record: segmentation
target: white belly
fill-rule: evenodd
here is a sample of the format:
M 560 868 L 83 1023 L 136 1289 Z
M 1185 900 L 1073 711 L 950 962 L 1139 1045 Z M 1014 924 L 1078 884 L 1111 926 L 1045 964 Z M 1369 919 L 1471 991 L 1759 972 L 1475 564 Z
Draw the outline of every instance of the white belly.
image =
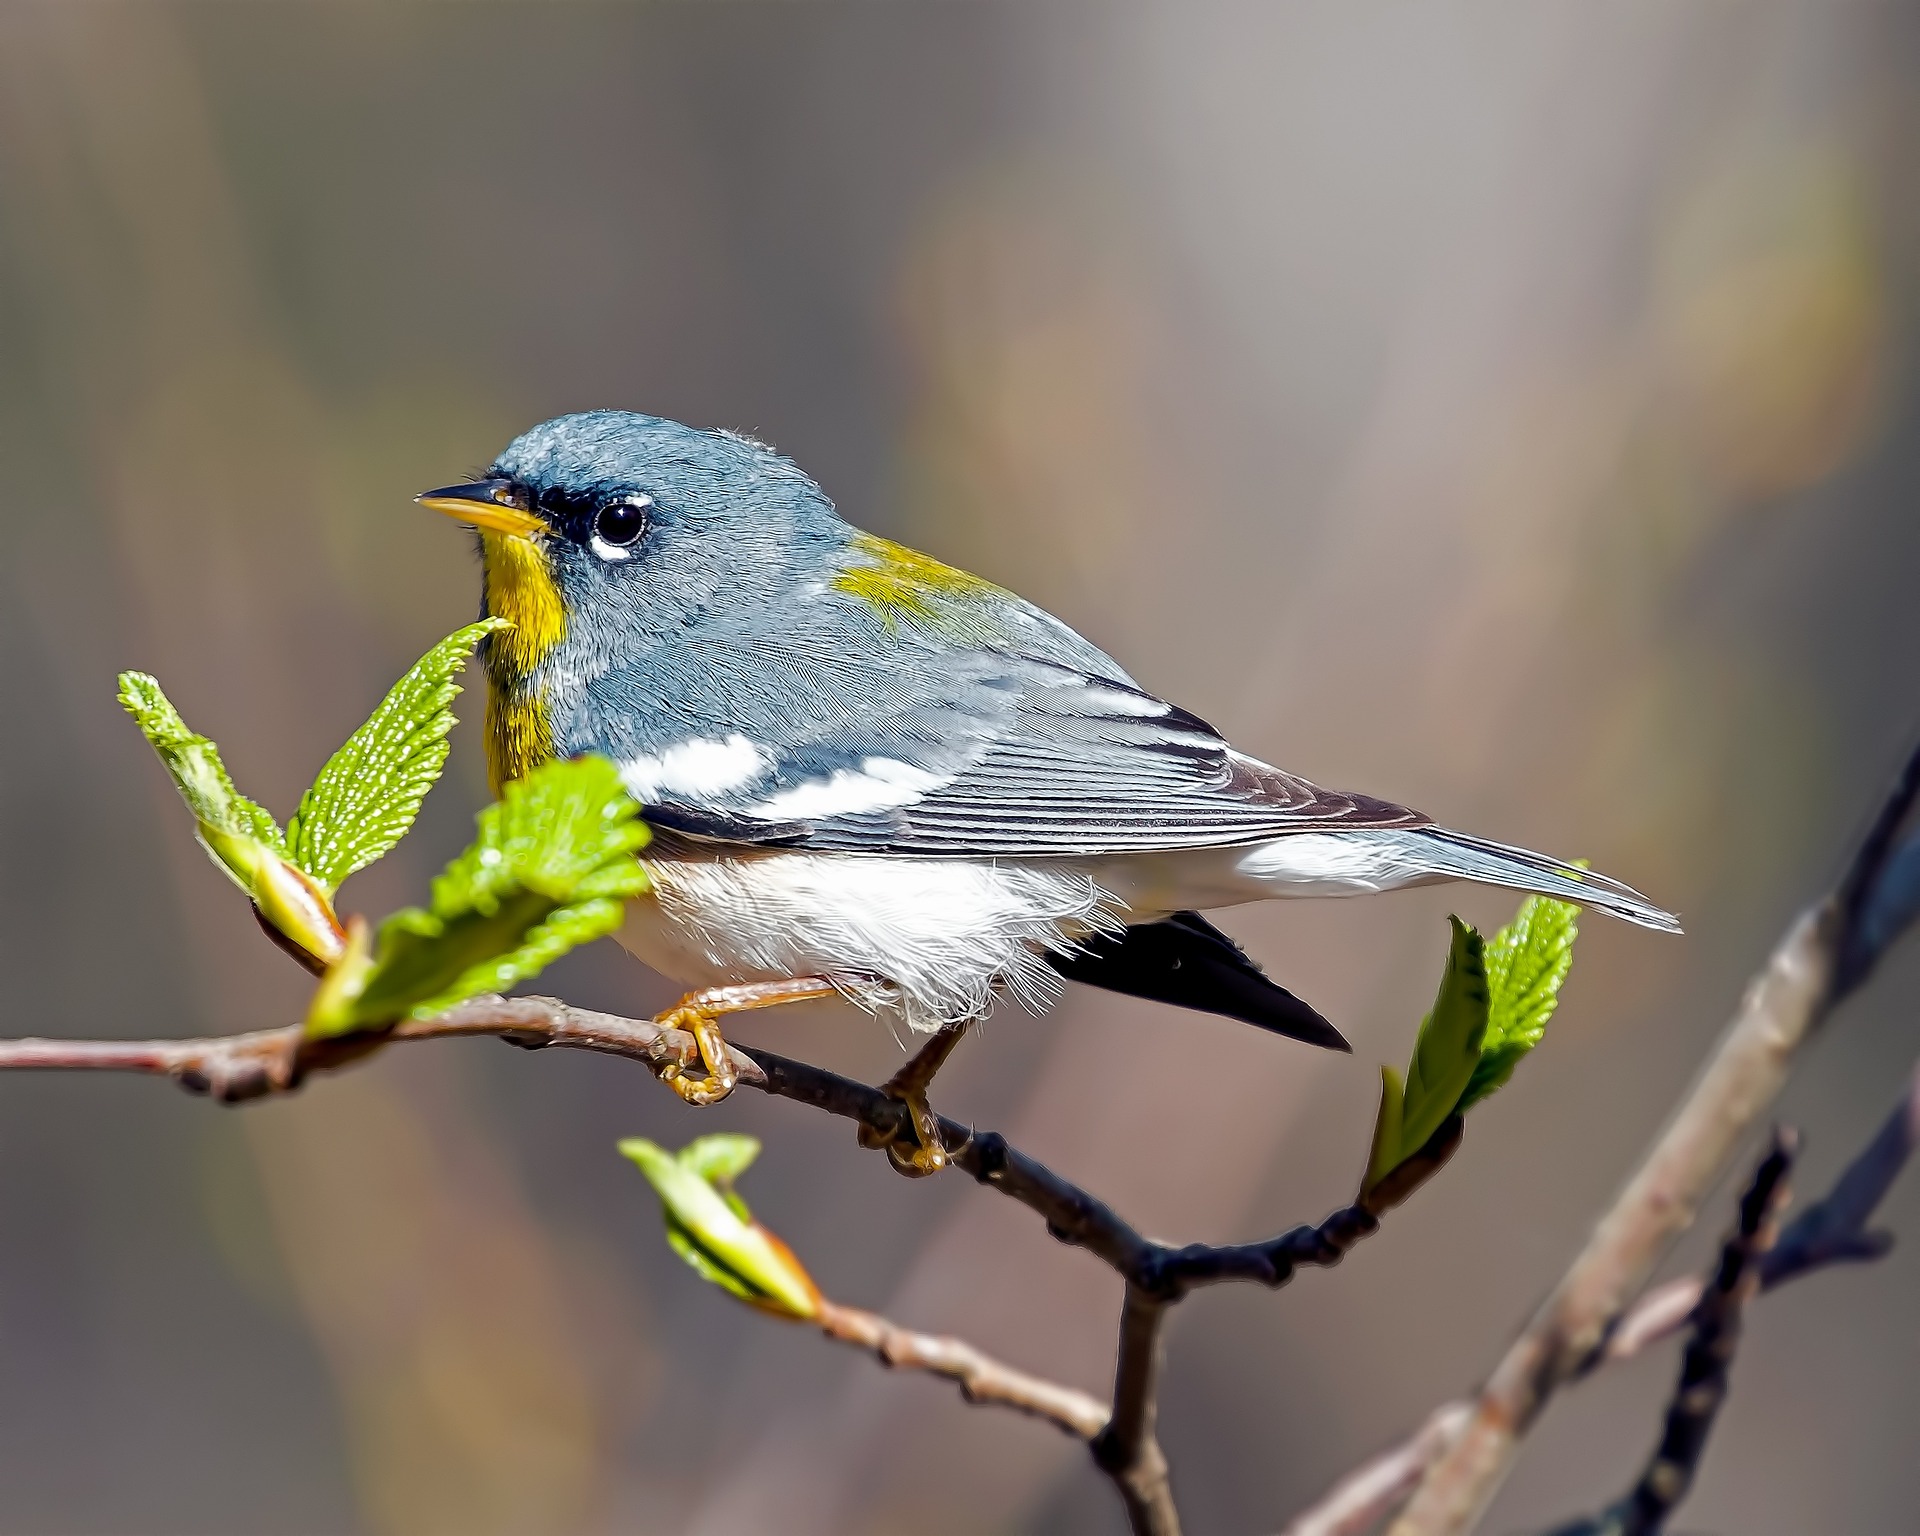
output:
M 642 861 L 654 883 L 651 894 L 630 902 L 619 942 L 652 968 L 691 987 L 823 975 L 865 1007 L 900 1011 L 911 1028 L 924 1031 L 985 1014 L 1001 989 L 1036 1011 L 1057 995 L 1061 982 L 1041 957 L 1102 929 L 1115 928 L 1125 907 L 1079 866 L 1059 861 L 971 861 L 769 851 L 740 857 Z

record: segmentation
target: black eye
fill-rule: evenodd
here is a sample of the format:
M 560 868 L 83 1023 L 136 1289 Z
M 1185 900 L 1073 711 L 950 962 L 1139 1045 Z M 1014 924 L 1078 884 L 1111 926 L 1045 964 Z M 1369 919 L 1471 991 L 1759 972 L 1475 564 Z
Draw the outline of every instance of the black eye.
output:
M 612 546 L 621 547 L 630 545 L 637 540 L 645 529 L 650 499 L 643 497 L 611 500 L 601 506 L 596 516 L 594 531 L 598 539 Z

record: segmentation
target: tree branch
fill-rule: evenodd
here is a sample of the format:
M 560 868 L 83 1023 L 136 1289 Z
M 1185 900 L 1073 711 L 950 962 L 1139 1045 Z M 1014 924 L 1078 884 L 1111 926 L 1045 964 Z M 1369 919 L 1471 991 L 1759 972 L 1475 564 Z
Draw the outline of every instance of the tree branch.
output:
M 1630 1493 L 1604 1512 L 1556 1527 L 1548 1536 L 1660 1536 L 1670 1515 L 1690 1490 L 1716 1418 L 1727 1396 L 1729 1371 L 1740 1340 L 1743 1308 L 1759 1288 L 1759 1264 L 1777 1237 L 1777 1217 L 1788 1196 L 1787 1180 L 1797 1149 L 1797 1135 L 1780 1127 L 1740 1203 L 1738 1220 L 1692 1314 L 1692 1327 L 1677 1384 L 1669 1401 L 1660 1442 Z
M 1456 1536 L 1476 1523 L 1505 1477 L 1523 1438 L 1559 1387 L 1576 1378 L 1599 1351 L 1671 1239 L 1694 1222 L 1703 1196 L 1725 1172 L 1742 1139 L 1783 1088 L 1795 1057 L 1841 999 L 1864 982 L 1888 947 L 1920 913 L 1920 841 L 1902 834 L 1920 791 L 1920 749 L 1914 750 L 1835 889 L 1794 923 L 1754 982 L 1703 1073 L 1569 1271 L 1487 1380 L 1464 1432 L 1430 1468 L 1391 1536 Z
M 1878 1206 L 1920 1142 L 1920 1068 L 1917 1064 L 1903 1093 L 1866 1147 L 1848 1164 L 1827 1194 L 1792 1221 L 1758 1264 L 1760 1289 L 1764 1292 L 1829 1266 L 1878 1259 L 1893 1246 L 1892 1234 L 1869 1226 Z M 1281 1536 L 1356 1536 L 1373 1528 L 1414 1491 L 1425 1471 L 1455 1444 L 1474 1413 L 1474 1403 L 1457 1399 L 1438 1408 L 1411 1438 L 1359 1466 L 1288 1524 Z M 1603 1365 L 1625 1361 L 1682 1329 L 1692 1316 L 1708 1283 L 1702 1276 L 1680 1277 L 1647 1293 L 1610 1333 L 1604 1346 L 1579 1373 L 1581 1378 Z
M 1161 1332 L 1169 1299 L 1128 1284 L 1122 1315 L 1111 1420 L 1090 1446 L 1095 1462 L 1114 1482 L 1124 1498 L 1134 1536 L 1180 1536 L 1180 1522 L 1172 1495 L 1168 1466 L 1156 1434 L 1158 1384 L 1163 1355 Z
M 1036 1211 L 1059 1242 L 1085 1248 L 1127 1281 L 1111 1415 L 1089 1397 L 992 1361 L 962 1341 L 912 1333 L 874 1315 L 829 1303 L 830 1335 L 875 1351 L 886 1363 L 933 1371 L 959 1381 L 969 1401 L 1003 1404 L 1048 1419 L 1089 1441 L 1096 1461 L 1120 1490 L 1137 1536 L 1179 1536 L 1164 1454 L 1154 1434 L 1161 1325 L 1165 1309 L 1199 1286 L 1244 1280 L 1283 1287 L 1301 1267 L 1331 1267 L 1450 1159 L 1460 1143 L 1463 1122 L 1456 1116 L 1374 1189 L 1319 1223 L 1251 1244 L 1169 1246 L 1144 1237 L 1106 1204 L 991 1132 L 980 1132 L 941 1117 L 937 1123 L 951 1161 L 978 1180 Z M 307 1039 L 300 1025 L 224 1037 L 147 1041 L 19 1039 L 0 1042 L 0 1070 L 106 1070 L 169 1077 L 185 1089 L 231 1104 L 297 1091 L 313 1072 L 349 1067 L 390 1045 L 489 1035 L 520 1047 L 588 1049 L 640 1062 L 656 1074 L 670 1065 L 692 1070 L 700 1059 L 692 1035 L 651 1022 L 577 1008 L 551 998 L 475 998 L 433 1018 L 333 1038 Z M 777 1054 L 730 1047 L 738 1084 L 856 1121 L 863 1145 L 880 1148 L 914 1135 L 909 1107 L 883 1090 Z
M 0 1039 L 0 1070 L 99 1070 L 162 1076 L 228 1104 L 299 1090 L 313 1072 L 353 1066 L 388 1045 L 487 1035 L 530 1050 L 552 1047 L 592 1050 L 639 1062 L 655 1072 L 671 1064 L 690 1069 L 700 1061 L 692 1035 L 654 1023 L 578 1008 L 552 998 L 484 996 L 431 1018 L 329 1039 L 307 1040 L 298 1025 L 229 1036 L 143 1041 Z M 1012 1146 L 1001 1136 L 940 1118 L 940 1131 L 952 1160 L 976 1179 L 1038 1212 L 1056 1240 L 1088 1250 L 1140 1290 L 1170 1303 L 1198 1286 L 1250 1279 L 1277 1289 L 1299 1268 L 1336 1265 L 1352 1245 L 1378 1228 L 1379 1217 L 1431 1178 L 1459 1146 L 1462 1125 L 1456 1116 L 1375 1190 L 1316 1226 L 1302 1226 L 1257 1244 L 1171 1246 L 1147 1239 L 1099 1199 Z M 871 1132 L 876 1143 L 913 1134 L 908 1106 L 880 1089 L 775 1053 L 730 1048 L 739 1084 L 852 1120 Z
M 922 1371 L 955 1381 L 968 1403 L 1005 1406 L 1051 1423 L 1080 1440 L 1091 1441 L 1104 1430 L 1109 1418 L 1107 1407 L 1088 1394 L 1020 1371 L 988 1356 L 962 1340 L 908 1330 L 876 1314 L 822 1299 L 814 1321 L 827 1336 L 874 1354 L 886 1367 Z

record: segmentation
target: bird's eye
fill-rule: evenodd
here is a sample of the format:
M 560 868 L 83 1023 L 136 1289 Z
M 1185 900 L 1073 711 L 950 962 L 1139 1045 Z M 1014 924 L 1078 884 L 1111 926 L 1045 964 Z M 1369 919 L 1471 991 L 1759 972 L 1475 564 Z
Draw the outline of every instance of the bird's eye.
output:
M 612 551 L 624 551 L 636 541 L 644 531 L 651 499 L 643 496 L 622 498 L 605 502 L 597 511 L 594 527 L 594 542 L 596 546 L 606 546 Z

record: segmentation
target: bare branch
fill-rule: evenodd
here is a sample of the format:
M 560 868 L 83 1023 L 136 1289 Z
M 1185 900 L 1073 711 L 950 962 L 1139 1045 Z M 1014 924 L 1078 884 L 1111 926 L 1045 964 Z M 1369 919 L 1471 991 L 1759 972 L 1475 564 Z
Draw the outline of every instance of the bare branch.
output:
M 874 1313 L 822 1299 L 815 1321 L 827 1336 L 872 1353 L 887 1367 L 921 1371 L 954 1380 L 969 1403 L 1005 1406 L 1049 1422 L 1075 1438 L 1091 1442 L 1108 1424 L 1108 1408 L 1089 1394 L 1028 1374 L 994 1359 L 961 1340 L 908 1330 Z
M 1798 1136 L 1788 1128 L 1779 1128 L 1741 1203 L 1738 1223 L 1724 1245 L 1720 1259 L 1693 1315 L 1692 1332 L 1665 1420 L 1661 1441 L 1637 1485 L 1625 1499 L 1621 1522 L 1622 1536 L 1658 1536 L 1667 1518 L 1690 1490 L 1715 1419 L 1727 1396 L 1730 1367 L 1738 1347 L 1745 1305 L 1759 1289 L 1758 1262 L 1778 1236 L 1778 1215 L 1790 1195 L 1787 1181 L 1797 1150 Z
M 1169 1300 L 1129 1284 L 1123 1308 L 1111 1420 L 1091 1448 L 1096 1464 L 1112 1478 L 1123 1497 L 1134 1536 L 1179 1536 L 1180 1522 L 1172 1496 L 1167 1463 L 1156 1434 L 1158 1384 L 1163 1354 L 1161 1331 Z
M 472 1036 L 496 1036 L 522 1048 L 582 1048 L 637 1061 L 656 1072 L 667 1066 L 694 1067 L 700 1058 L 692 1035 L 654 1023 L 577 1008 L 553 998 L 483 996 L 433 1018 L 331 1039 L 308 1040 L 297 1025 L 231 1036 L 145 1041 L 0 1039 L 0 1070 L 103 1070 L 169 1077 L 187 1089 L 231 1104 L 297 1090 L 313 1072 L 352 1065 L 389 1045 Z M 942 1117 L 937 1123 L 951 1159 L 971 1176 L 1036 1211 L 1059 1241 L 1087 1249 L 1144 1292 L 1172 1302 L 1196 1286 L 1250 1279 L 1278 1288 L 1300 1267 L 1330 1267 L 1359 1239 L 1377 1229 L 1380 1215 L 1403 1200 L 1442 1167 L 1460 1143 L 1460 1123 L 1450 1119 L 1429 1143 L 1359 1202 L 1334 1213 L 1318 1226 L 1303 1226 L 1257 1244 L 1173 1247 L 1147 1239 L 1103 1202 L 1004 1141 Z M 877 1145 L 913 1135 L 909 1107 L 883 1090 L 774 1053 L 730 1047 L 739 1085 L 813 1106 L 861 1125 Z
M 1483 1386 L 1465 1432 L 1430 1468 L 1392 1536 L 1453 1536 L 1472 1527 L 1503 1481 L 1523 1438 L 1558 1388 L 1577 1377 L 1599 1351 L 1671 1239 L 1695 1221 L 1703 1195 L 1723 1176 L 1742 1139 L 1782 1090 L 1795 1057 L 1839 1000 L 1865 980 L 1887 948 L 1920 911 L 1920 844 L 1900 837 L 1920 792 L 1920 749 L 1915 749 L 1834 892 L 1797 919 L 1749 990 L 1710 1061 L 1646 1159 L 1602 1220 L 1579 1257 Z
M 1759 1263 L 1777 1237 L 1777 1218 L 1788 1197 L 1787 1181 L 1799 1140 L 1792 1130 L 1779 1127 L 1740 1204 L 1738 1220 L 1692 1314 L 1692 1326 L 1678 1381 L 1666 1412 L 1661 1440 L 1636 1484 L 1623 1499 L 1602 1513 L 1557 1527 L 1549 1536 L 1660 1536 L 1670 1515 L 1690 1490 L 1717 1415 L 1727 1396 L 1729 1371 L 1739 1344 L 1744 1307 L 1760 1287 Z
M 1300 1267 L 1330 1267 L 1448 1161 L 1461 1142 L 1462 1122 L 1454 1116 L 1415 1154 L 1360 1200 L 1323 1220 L 1253 1244 L 1169 1246 L 1147 1239 L 1100 1200 L 1013 1147 L 1001 1136 L 937 1117 L 938 1132 L 954 1165 L 1040 1214 L 1056 1240 L 1086 1249 L 1127 1279 L 1112 1416 L 1090 1398 L 995 1362 L 961 1341 L 911 1333 L 875 1316 L 831 1303 L 823 1326 L 831 1335 L 872 1350 L 888 1363 L 924 1369 L 959 1380 L 969 1401 L 1001 1403 L 1044 1417 L 1088 1440 L 1095 1459 L 1123 1496 L 1134 1531 L 1144 1536 L 1179 1536 L 1164 1454 L 1154 1434 L 1161 1324 L 1165 1309 L 1199 1286 L 1240 1280 L 1283 1287 Z M 549 997 L 473 999 L 435 1018 L 316 1041 L 296 1026 L 225 1037 L 147 1042 L 26 1040 L 0 1041 L 0 1070 L 109 1070 L 169 1077 L 185 1088 L 230 1104 L 297 1090 L 312 1072 L 349 1066 L 390 1045 L 469 1036 L 493 1036 L 523 1048 L 583 1048 L 636 1060 L 653 1071 L 696 1066 L 699 1048 L 690 1034 L 653 1023 L 576 1008 Z M 910 1106 L 888 1092 L 773 1053 L 730 1048 L 739 1084 L 856 1121 L 863 1146 L 887 1148 L 914 1137 Z
M 1832 1265 L 1868 1261 L 1882 1256 L 1892 1247 L 1892 1235 L 1867 1225 L 1920 1140 L 1920 1069 L 1917 1065 L 1904 1092 L 1867 1146 L 1848 1164 L 1826 1196 L 1803 1211 L 1762 1258 L 1758 1268 L 1762 1292 Z M 1281 1536 L 1356 1536 L 1371 1529 L 1414 1491 L 1425 1470 L 1453 1445 L 1473 1414 L 1473 1403 L 1459 1399 L 1438 1407 L 1414 1436 L 1360 1466 L 1287 1526 Z M 1629 1359 L 1680 1330 L 1692 1316 L 1708 1282 L 1701 1276 L 1685 1276 L 1648 1291 L 1608 1336 L 1605 1346 L 1579 1374 Z
M 1453 1444 L 1472 1415 L 1472 1403 L 1457 1399 L 1436 1409 L 1410 1439 L 1366 1462 L 1340 1480 L 1312 1506 L 1300 1513 L 1287 1525 L 1280 1536 L 1362 1536 L 1395 1509 L 1411 1493 L 1428 1466 Z
M 1837 1263 L 1869 1261 L 1883 1256 L 1893 1245 L 1892 1233 L 1868 1225 L 1920 1140 L 1920 1066 L 1916 1066 L 1903 1097 L 1893 1106 L 1875 1136 L 1849 1164 L 1828 1194 L 1793 1220 L 1761 1262 L 1762 1287 L 1768 1289 L 1809 1270 Z

